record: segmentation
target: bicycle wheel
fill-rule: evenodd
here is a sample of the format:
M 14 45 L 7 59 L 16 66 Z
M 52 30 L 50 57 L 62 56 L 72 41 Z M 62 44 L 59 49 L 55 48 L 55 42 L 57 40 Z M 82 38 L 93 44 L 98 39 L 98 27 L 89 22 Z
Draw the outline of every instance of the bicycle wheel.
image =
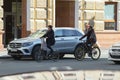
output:
M 51 58 L 51 60 L 56 61 L 60 60 L 59 59 L 59 53 L 54 53 L 56 52 L 52 53 Z
M 100 58 L 101 54 L 101 52 L 99 48 L 98 47 L 94 47 L 92 50 L 92 53 L 91 58 L 94 60 L 98 60 Z
M 79 45 L 76 49 L 74 55 L 76 60 L 77 59 L 79 61 L 83 60 L 85 56 L 85 54 L 84 47 L 80 46 Z
M 43 54 L 42 56 L 43 51 L 41 50 L 35 53 L 35 59 L 38 63 L 39 62 L 43 60 Z

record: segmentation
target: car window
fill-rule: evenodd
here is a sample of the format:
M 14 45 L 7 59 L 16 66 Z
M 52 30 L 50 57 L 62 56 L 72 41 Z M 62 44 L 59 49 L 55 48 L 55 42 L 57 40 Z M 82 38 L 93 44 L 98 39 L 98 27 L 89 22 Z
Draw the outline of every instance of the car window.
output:
M 55 37 L 63 37 L 63 31 L 61 30 L 56 30 L 55 33 Z
M 64 30 L 64 32 L 63 32 L 65 37 L 73 36 L 77 36 L 78 35 L 76 31 L 77 30 Z
M 29 35 L 29 37 L 34 38 L 39 38 L 43 36 L 47 31 L 47 29 L 43 29 L 45 30 L 38 30 L 35 32 Z
M 77 36 L 81 36 L 84 35 L 80 32 L 76 30 Z

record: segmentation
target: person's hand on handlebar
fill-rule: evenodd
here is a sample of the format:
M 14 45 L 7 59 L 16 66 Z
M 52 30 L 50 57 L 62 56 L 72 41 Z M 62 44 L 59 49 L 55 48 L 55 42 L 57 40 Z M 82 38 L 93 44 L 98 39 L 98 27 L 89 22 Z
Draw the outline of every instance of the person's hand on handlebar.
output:
M 81 38 L 78 40 L 83 40 Z
M 40 39 L 45 37 L 42 37 L 44 36 L 40 37 Z
M 49 37 L 42 37 L 44 36 L 40 37 L 40 40 L 42 38 L 46 38 L 47 39 Z

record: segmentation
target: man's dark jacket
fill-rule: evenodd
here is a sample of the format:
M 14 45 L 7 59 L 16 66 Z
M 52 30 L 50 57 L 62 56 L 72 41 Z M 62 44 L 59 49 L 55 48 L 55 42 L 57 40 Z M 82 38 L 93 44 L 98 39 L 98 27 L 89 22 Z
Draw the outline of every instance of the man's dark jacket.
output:
M 51 30 L 49 30 L 46 32 L 47 33 L 43 35 L 43 37 L 47 37 L 46 42 L 46 43 L 50 45 L 54 45 L 55 43 L 54 32 L 51 28 Z
M 87 43 L 96 43 L 96 36 L 93 28 L 90 28 L 85 34 L 85 35 L 80 38 L 80 40 L 84 38 L 85 37 L 87 37 Z

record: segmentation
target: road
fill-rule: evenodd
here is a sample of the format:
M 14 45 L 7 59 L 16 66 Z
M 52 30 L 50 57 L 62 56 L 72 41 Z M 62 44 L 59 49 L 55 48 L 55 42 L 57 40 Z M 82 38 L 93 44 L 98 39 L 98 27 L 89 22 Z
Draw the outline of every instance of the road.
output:
M 107 58 L 103 58 L 103 57 L 96 61 L 93 60 L 89 58 L 85 58 L 83 61 L 79 61 L 75 60 L 73 56 L 70 55 L 69 57 L 69 55 L 67 56 L 63 59 L 59 60 L 60 61 L 55 62 L 51 60 L 45 60 L 41 62 L 39 62 L 39 63 L 31 59 L 27 59 L 25 58 L 21 60 L 13 60 L 12 58 L 6 59 L 0 59 L 0 76 L 11 74 L 21 73 L 26 72 L 44 71 L 48 71 L 55 70 L 64 71 L 65 69 L 65 71 L 69 70 L 67 71 L 71 70 L 69 71 L 78 70 L 106 70 L 111 71 L 113 70 L 120 71 L 120 65 L 117 65 L 112 62 L 107 60 Z

